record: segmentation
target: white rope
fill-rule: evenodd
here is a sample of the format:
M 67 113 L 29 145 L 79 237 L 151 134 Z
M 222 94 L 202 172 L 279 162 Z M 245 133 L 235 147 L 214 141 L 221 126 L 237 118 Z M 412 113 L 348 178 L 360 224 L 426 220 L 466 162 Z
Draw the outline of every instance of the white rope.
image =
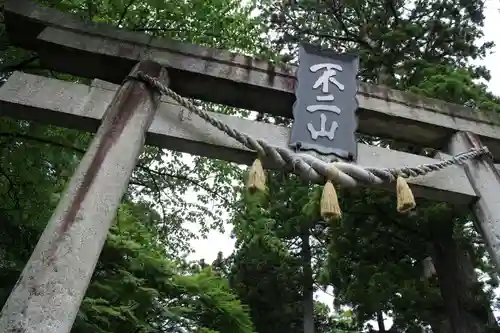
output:
M 292 172 L 304 179 L 318 183 L 322 183 L 326 179 L 346 187 L 355 187 L 358 183 L 369 184 L 380 184 L 386 182 L 393 182 L 399 176 L 406 178 L 422 176 L 435 171 L 441 170 L 449 166 L 464 163 L 466 160 L 489 154 L 487 147 L 473 148 L 466 152 L 455 155 L 450 159 L 431 164 L 425 164 L 414 167 L 390 168 L 372 168 L 359 166 L 355 164 L 343 162 L 326 162 L 309 154 L 297 153 L 290 149 L 272 145 L 262 140 L 255 139 L 228 126 L 194 105 L 188 100 L 179 95 L 156 79 L 142 72 L 138 72 L 137 77 L 146 82 L 164 94 L 170 97 L 187 109 L 236 140 L 251 150 L 255 150 L 261 159 L 268 158 L 283 170 Z

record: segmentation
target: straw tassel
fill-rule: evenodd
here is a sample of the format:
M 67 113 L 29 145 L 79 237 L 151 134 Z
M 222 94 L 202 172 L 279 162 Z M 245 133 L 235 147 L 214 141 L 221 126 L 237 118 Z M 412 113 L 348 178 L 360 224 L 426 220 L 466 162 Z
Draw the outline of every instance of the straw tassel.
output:
M 341 216 L 341 210 L 339 205 L 338 198 L 335 188 L 332 182 L 328 180 L 325 185 L 323 189 L 320 205 L 320 213 L 322 217 L 326 220 L 328 220 L 333 218 L 337 218 Z
M 259 191 L 266 191 L 266 176 L 262 166 L 262 164 L 259 158 L 257 158 L 252 165 L 249 171 L 247 182 L 247 189 L 252 193 Z
M 396 188 L 397 196 L 397 211 L 401 213 L 405 213 L 411 210 L 416 207 L 416 203 L 412 192 L 409 186 L 404 178 L 398 175 L 397 180 L 397 184 Z

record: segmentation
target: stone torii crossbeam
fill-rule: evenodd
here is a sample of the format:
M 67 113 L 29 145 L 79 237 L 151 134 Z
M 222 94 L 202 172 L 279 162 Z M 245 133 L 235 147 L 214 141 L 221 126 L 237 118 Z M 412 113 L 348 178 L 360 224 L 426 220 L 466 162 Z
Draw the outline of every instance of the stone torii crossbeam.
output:
M 74 321 L 107 234 L 144 142 L 161 147 L 249 165 L 255 156 L 253 152 L 196 117 L 180 119 L 183 108 L 168 97 L 162 97 L 143 82 L 129 80 L 119 86 L 128 75 L 141 71 L 167 84 L 180 95 L 292 118 L 296 68 L 277 65 L 224 51 L 152 38 L 144 34 L 129 32 L 106 25 L 79 21 L 76 17 L 34 4 L 25 0 L 11 0 L 5 5 L 4 16 L 10 40 L 19 46 L 37 51 L 44 67 L 96 80 L 89 86 L 15 72 L 0 89 L 0 115 L 32 120 L 87 131 L 97 132 L 10 297 L 0 315 L 0 332 L 68 333 Z M 408 142 L 445 151 L 432 158 L 358 144 L 358 165 L 396 168 L 435 163 L 452 155 L 487 145 L 493 156 L 465 162 L 463 166 L 454 166 L 411 180 L 415 195 L 472 208 L 496 266 L 500 261 L 500 180 L 492 160 L 500 160 L 500 116 L 380 87 L 361 84 L 358 95 L 359 107 L 359 132 Z M 241 132 L 279 147 L 286 147 L 290 129 L 219 114 L 210 114 L 215 118 Z M 277 167 L 264 160 L 266 167 Z

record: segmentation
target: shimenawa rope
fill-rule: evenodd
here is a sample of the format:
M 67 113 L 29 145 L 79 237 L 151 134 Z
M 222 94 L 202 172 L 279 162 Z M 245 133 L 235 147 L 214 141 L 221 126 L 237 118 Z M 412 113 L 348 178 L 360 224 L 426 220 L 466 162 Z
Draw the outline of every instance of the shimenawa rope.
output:
M 285 171 L 291 171 L 306 180 L 320 183 L 326 180 L 345 187 L 355 187 L 358 183 L 367 184 L 381 184 L 398 180 L 398 192 L 407 185 L 403 178 L 422 176 L 435 171 L 441 170 L 449 166 L 461 164 L 467 160 L 489 154 L 487 147 L 472 148 L 468 151 L 456 155 L 449 159 L 431 164 L 425 164 L 414 167 L 390 168 L 382 168 L 364 167 L 354 164 L 339 161 L 331 162 L 326 162 L 312 155 L 304 153 L 298 153 L 288 148 L 280 147 L 272 145 L 263 140 L 253 138 L 230 127 L 207 113 L 163 84 L 157 79 L 139 71 L 137 77 L 171 98 L 187 109 L 236 140 L 248 148 L 257 152 L 259 158 L 270 160 Z M 262 168 L 259 161 L 257 168 Z M 410 210 L 415 204 L 410 204 Z M 410 200 L 414 200 L 412 194 Z M 401 209 L 402 212 L 409 209 Z

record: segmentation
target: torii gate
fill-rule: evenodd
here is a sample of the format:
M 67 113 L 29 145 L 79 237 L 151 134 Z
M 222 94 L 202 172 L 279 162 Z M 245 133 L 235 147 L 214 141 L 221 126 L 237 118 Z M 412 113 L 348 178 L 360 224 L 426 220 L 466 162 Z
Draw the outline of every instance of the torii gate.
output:
M 44 66 L 59 71 L 94 79 L 90 87 L 23 73 L 15 72 L 0 89 L 0 115 L 37 121 L 80 130 L 97 132 L 20 278 L 0 315 L 0 332 L 53 333 L 68 333 L 73 324 L 107 234 L 144 142 L 164 148 L 250 165 L 255 153 L 198 117 L 181 120 L 179 116 L 185 109 L 170 98 L 163 98 L 143 82 L 124 79 L 142 72 L 168 85 L 174 91 L 184 96 L 292 118 L 292 105 L 295 99 L 295 68 L 288 66 L 277 67 L 266 62 L 227 52 L 186 44 L 169 42 L 95 23 L 84 23 L 74 16 L 36 5 L 26 0 L 11 0 L 5 5 L 4 14 L 10 40 L 19 46 L 37 51 Z M 462 205 L 471 206 L 497 268 L 500 262 L 500 177 L 493 163 L 500 158 L 500 114 L 482 112 L 381 87 L 361 84 L 358 94 L 359 110 L 358 132 L 410 142 L 445 151 L 432 158 L 425 157 L 358 143 L 358 164 L 372 167 L 393 168 L 436 163 L 455 154 L 486 145 L 493 156 L 465 162 L 463 166 L 452 166 L 409 181 L 416 196 Z M 253 138 L 271 143 L 277 147 L 287 147 L 289 128 L 255 122 L 227 115 L 207 113 L 211 117 Z M 268 161 L 263 161 L 267 168 L 277 167 Z

